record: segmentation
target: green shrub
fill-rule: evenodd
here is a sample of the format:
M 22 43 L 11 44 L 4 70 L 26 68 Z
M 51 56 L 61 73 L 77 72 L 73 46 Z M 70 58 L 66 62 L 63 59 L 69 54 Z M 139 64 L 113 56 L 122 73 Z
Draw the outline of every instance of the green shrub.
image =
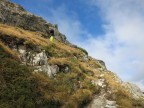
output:
M 30 72 L 33 71 L 25 66 L 21 65 L 17 62 L 14 60 L 7 58 L 2 58 L 4 59 L 0 59 L 0 108 L 34 108 L 36 107 L 41 108 L 45 108 L 47 107 L 52 108 L 56 108 L 60 105 L 58 101 L 45 99 L 43 96 L 43 93 L 39 90 L 38 79 Z
M 11 106 L 15 107 L 20 106 L 20 107 L 24 106 L 27 106 L 27 108 L 30 104 L 31 101 L 31 105 L 34 106 L 35 104 L 35 97 L 37 97 L 37 92 L 36 87 L 37 89 L 37 84 L 34 77 L 32 77 L 29 69 L 24 66 L 20 66 L 16 61 L 9 59 L 0 59 L 0 73 L 1 79 L 0 79 L 2 84 L 0 85 L 1 87 L 0 91 L 0 95 L 1 101 L 0 99 L 0 104 L 4 104 L 8 106 L 6 103 L 8 103 L 10 107 Z

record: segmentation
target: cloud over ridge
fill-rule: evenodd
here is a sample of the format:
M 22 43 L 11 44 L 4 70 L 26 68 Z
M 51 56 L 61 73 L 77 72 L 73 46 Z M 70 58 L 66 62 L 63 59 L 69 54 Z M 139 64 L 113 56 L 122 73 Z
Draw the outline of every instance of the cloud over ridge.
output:
M 54 18 L 55 24 L 56 22 L 59 26 L 60 31 L 68 36 L 68 39 L 73 43 L 81 46 L 87 50 L 91 56 L 97 58 L 97 59 L 101 59 L 106 62 L 108 69 L 113 71 L 117 73 L 123 80 L 127 81 L 131 81 L 137 84 L 143 89 L 144 89 L 144 77 L 143 79 L 144 73 L 144 26 L 144 1 L 142 0 L 89 0 L 89 2 L 85 1 L 86 4 L 94 9 L 96 7 L 100 8 L 100 14 L 105 23 L 101 24 L 105 33 L 101 36 L 97 36 L 88 32 L 87 29 L 84 29 L 84 24 L 83 24 L 76 18 L 72 18 L 66 14 L 67 11 L 63 6 L 56 9 L 56 11 L 52 11 L 52 16 L 50 19 Z M 59 13 L 64 13 L 60 15 L 64 17 L 63 18 L 59 19 Z M 84 37 L 85 40 L 80 40 Z

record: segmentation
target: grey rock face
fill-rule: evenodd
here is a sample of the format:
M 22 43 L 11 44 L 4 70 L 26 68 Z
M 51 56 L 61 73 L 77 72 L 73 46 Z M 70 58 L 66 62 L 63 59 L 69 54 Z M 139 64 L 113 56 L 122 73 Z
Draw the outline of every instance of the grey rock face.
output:
M 58 29 L 55 25 L 48 23 L 42 18 L 38 16 L 32 14 L 26 11 L 24 8 L 17 4 L 12 3 L 6 0 L 0 0 L 0 23 L 2 23 L 10 25 L 19 27 L 24 29 L 27 30 L 33 31 L 40 32 L 43 34 L 43 37 L 50 37 L 50 28 L 54 30 L 55 34 L 55 38 L 59 40 L 59 41 L 66 42 L 66 37 L 58 31 Z
M 117 108 L 116 101 L 112 101 L 106 100 L 106 104 L 105 108 Z
M 88 55 L 84 55 L 82 58 L 83 63 L 84 62 L 89 60 L 89 59 Z
M 122 86 L 134 96 L 132 97 L 136 99 L 143 98 L 144 100 L 144 95 L 140 88 L 136 85 L 131 83 L 125 82 L 121 85 L 124 85 Z
M 95 96 L 92 102 L 87 106 L 84 108 L 105 108 L 106 103 L 106 99 L 102 96 Z
M 102 78 L 97 80 L 92 80 L 92 84 L 100 86 L 101 88 L 105 88 L 106 86 L 105 79 Z
M 46 54 L 45 50 L 43 50 L 38 46 L 37 46 L 33 49 L 28 48 L 25 44 L 24 46 L 24 41 L 19 40 L 15 41 L 15 37 L 14 39 L 9 38 L 9 41 L 7 37 L 7 39 L 3 39 L 2 37 L 2 39 L 5 43 L 10 48 L 15 51 L 18 52 L 19 56 L 20 59 L 22 64 L 29 66 L 34 67 L 34 71 L 37 72 L 45 72 L 48 76 L 52 77 L 56 75 L 56 73 L 60 72 L 59 71 L 59 67 L 56 65 L 49 65 L 48 60 L 48 58 Z M 11 43 L 8 42 L 10 41 Z M 18 43 L 20 44 L 17 44 Z
M 84 108 L 117 108 L 117 106 L 116 101 L 112 101 L 108 100 L 104 97 L 104 94 L 99 95 L 101 96 L 95 96 L 91 103 Z
M 56 65 L 52 65 L 51 67 L 48 63 L 48 59 L 47 56 L 45 52 L 45 50 L 44 50 L 39 53 L 34 53 L 30 51 L 29 52 L 24 49 L 26 48 L 22 47 L 18 49 L 18 51 L 20 55 L 20 57 L 23 63 L 27 65 L 32 66 L 34 67 L 34 71 L 37 72 L 46 72 L 49 77 L 52 77 L 56 75 L 56 73 L 60 72 L 59 71 L 59 67 Z
M 50 67 L 52 75 L 55 76 L 59 71 L 59 67 L 57 65 L 53 65 Z
M 97 60 L 101 65 L 103 69 L 103 70 L 107 70 L 106 66 L 104 61 L 100 60 Z

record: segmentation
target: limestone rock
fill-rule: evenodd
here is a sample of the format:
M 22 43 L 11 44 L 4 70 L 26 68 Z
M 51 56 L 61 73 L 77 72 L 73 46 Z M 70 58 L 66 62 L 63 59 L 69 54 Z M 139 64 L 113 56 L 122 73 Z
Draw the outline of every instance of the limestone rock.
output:
M 89 59 L 88 55 L 84 55 L 82 58 L 83 63 L 84 62 L 89 60 Z
M 121 85 L 124 85 L 122 86 L 134 96 L 132 97 L 136 99 L 143 98 L 144 100 L 144 95 L 140 88 L 136 85 L 128 82 L 125 82 Z
M 102 96 L 95 96 L 92 102 L 87 106 L 84 108 L 105 108 L 106 103 L 106 99 Z
M 117 108 L 116 101 L 112 101 L 106 100 L 106 104 L 105 108 Z
M 35 52 L 35 53 L 31 51 L 27 51 L 25 47 L 20 46 L 18 49 L 18 53 L 19 52 L 22 63 L 26 65 L 32 66 L 34 67 L 34 71 L 37 72 L 43 72 L 47 73 L 48 76 L 51 77 L 55 76 L 57 72 L 58 73 L 59 71 L 59 67 L 56 65 L 52 65 L 51 67 L 48 63 L 48 59 L 44 49 L 43 51 L 42 51 L 38 53 Z
M 50 65 L 52 75 L 55 76 L 59 71 L 59 67 L 56 65 L 52 65 L 51 67 Z
M 106 79 L 101 78 L 97 80 L 92 80 L 92 84 L 100 86 L 101 88 L 105 88 L 107 86 L 105 80 Z
M 99 95 L 94 96 L 94 97 L 91 103 L 86 106 L 85 108 L 117 108 L 117 106 L 116 101 L 111 101 L 106 99 L 104 95 L 105 94 L 101 94 L 98 96 Z
M 107 70 L 106 66 L 104 61 L 100 60 L 96 60 L 101 64 L 103 70 Z

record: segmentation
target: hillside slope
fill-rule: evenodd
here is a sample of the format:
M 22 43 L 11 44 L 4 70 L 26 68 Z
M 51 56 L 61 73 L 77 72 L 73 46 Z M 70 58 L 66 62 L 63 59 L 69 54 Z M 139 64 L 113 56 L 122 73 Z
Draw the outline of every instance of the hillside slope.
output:
M 24 8 L 17 4 L 15 4 L 11 2 L 8 1 L 10 0 L 0 0 L 0 22 L 6 24 L 19 27 L 24 29 L 27 30 L 35 31 L 40 32 L 42 36 L 46 38 L 49 37 L 50 33 L 50 29 L 53 29 L 55 32 L 55 38 L 59 40 L 59 41 L 66 42 L 67 42 L 66 37 L 58 31 L 57 25 L 46 22 L 43 18 L 40 17 L 30 13 L 25 10 Z
M 64 41 L 57 39 L 53 41 L 55 42 L 50 42 L 48 37 L 50 36 L 49 32 L 50 28 L 47 27 L 48 33 L 41 31 L 37 30 L 33 30 L 29 28 L 22 28 L 23 24 L 20 26 L 15 24 L 17 23 L 12 23 L 13 20 L 10 19 L 8 24 L 8 22 L 1 21 L 0 28 L 0 108 L 144 108 L 144 96 L 140 89 L 135 85 L 128 83 L 124 82 L 114 73 L 108 70 L 107 69 L 103 61 L 92 58 L 88 54 L 84 49 L 68 44 Z M 6 0 L 2 0 L 0 3 L 0 17 L 4 16 L 6 20 L 10 18 L 4 15 L 8 13 L 2 13 L 2 11 L 6 9 L 11 9 L 7 11 L 9 12 L 13 11 L 18 14 L 26 10 L 15 4 L 11 3 Z M 14 19 L 25 20 L 18 17 L 17 18 L 15 14 L 11 16 Z M 15 10 L 13 10 L 18 6 L 19 13 Z M 58 29 L 53 31 L 59 33 Z M 7 5 L 7 8 L 2 6 Z M 24 16 L 28 16 L 25 13 Z M 30 19 L 34 19 L 31 16 Z M 58 37 L 62 37 L 59 34 Z M 39 24 L 39 22 L 36 23 Z

